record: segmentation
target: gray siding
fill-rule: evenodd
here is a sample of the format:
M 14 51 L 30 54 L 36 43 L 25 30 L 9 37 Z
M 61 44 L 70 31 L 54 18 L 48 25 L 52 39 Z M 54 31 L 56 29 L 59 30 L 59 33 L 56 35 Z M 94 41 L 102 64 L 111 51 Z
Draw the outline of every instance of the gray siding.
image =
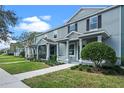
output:
M 67 26 L 59 29 L 58 30 L 58 39 L 61 39 L 65 37 L 68 33 L 68 27 Z
M 122 24 L 124 24 L 124 18 L 121 20 L 123 20 L 122 23 L 121 23 L 120 18 L 120 7 L 118 7 L 113 9 L 112 9 L 108 11 L 101 13 L 102 17 L 102 29 L 110 34 L 111 36 L 110 38 L 104 41 L 104 42 L 110 46 L 115 50 L 118 57 L 121 57 L 119 56 L 124 55 L 124 42 L 121 42 L 124 40 L 124 26 L 121 26 L 123 28 L 119 28 L 121 27 L 119 26 Z M 58 35 L 57 34 L 57 39 L 63 39 L 68 33 L 68 26 L 64 26 L 66 27 L 60 28 L 56 30 Z M 83 34 L 84 33 L 86 32 L 86 19 L 83 20 L 78 22 L 77 21 L 78 27 L 78 32 Z M 49 40 L 50 39 L 55 40 L 54 35 L 54 31 L 50 31 L 52 32 L 49 32 L 43 35 L 36 37 L 36 39 L 37 43 L 40 39 L 42 39 L 46 34 Z M 87 14 L 86 14 L 83 12 L 80 13 L 72 19 L 71 19 L 70 23 L 71 22 L 78 20 L 82 17 L 84 17 L 84 15 L 86 16 L 88 14 L 88 12 L 86 12 Z M 65 48 L 66 49 L 64 45 L 60 45 L 61 50 L 60 51 L 62 55 L 63 53 L 63 57 L 65 57 L 66 56 L 65 52 Z M 124 8 L 123 6 L 122 16 L 124 16 Z M 92 11 L 90 12 L 89 13 L 93 13 L 96 11 Z M 121 52 L 121 47 L 123 48 Z M 122 29 L 122 32 L 121 34 L 121 30 Z M 73 39 L 73 34 L 72 37 Z M 66 58 L 62 58 L 64 59 Z M 71 36 L 70 37 L 71 39 Z M 122 46 L 121 44 L 122 43 Z
M 121 22 L 120 21 L 120 7 L 116 8 L 115 8 L 106 12 L 102 13 L 102 28 L 112 36 L 104 42 L 106 43 L 113 48 L 116 52 L 117 56 L 119 56 L 120 58 L 121 54 L 121 31 L 120 27 L 121 23 L 120 25 Z
M 78 12 L 76 16 L 75 14 L 75 16 L 71 18 L 72 19 L 67 22 L 70 23 L 81 19 L 89 15 L 97 12 L 103 8 L 83 8 L 85 9 L 81 9 L 79 12 L 79 14 Z
M 122 6 L 121 9 L 121 56 L 124 56 L 124 6 Z
M 86 20 L 81 20 L 83 21 L 79 21 L 78 24 L 78 32 L 83 34 L 84 33 L 86 32 Z

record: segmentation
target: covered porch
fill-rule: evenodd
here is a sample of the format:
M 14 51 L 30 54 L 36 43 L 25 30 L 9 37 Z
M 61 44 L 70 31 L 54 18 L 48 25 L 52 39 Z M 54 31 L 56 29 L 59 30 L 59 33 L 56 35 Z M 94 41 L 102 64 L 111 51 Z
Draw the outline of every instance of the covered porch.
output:
M 64 61 L 66 63 L 76 62 L 80 62 L 80 63 L 82 62 L 81 53 L 82 48 L 87 44 L 94 41 L 103 42 L 108 38 L 110 37 L 110 35 L 104 31 L 96 31 L 92 32 L 88 32 L 83 34 L 83 35 L 77 32 L 73 32 L 65 37 L 64 39 L 59 39 L 57 42 L 57 59 L 58 63 L 60 61 Z M 63 53 L 61 52 L 62 50 L 63 52 Z
M 56 55 L 56 42 L 52 40 L 47 38 L 44 38 L 40 40 L 37 45 L 36 51 L 37 55 L 36 53 L 37 57 L 37 59 L 40 60 L 49 60 L 50 59 L 52 55 Z

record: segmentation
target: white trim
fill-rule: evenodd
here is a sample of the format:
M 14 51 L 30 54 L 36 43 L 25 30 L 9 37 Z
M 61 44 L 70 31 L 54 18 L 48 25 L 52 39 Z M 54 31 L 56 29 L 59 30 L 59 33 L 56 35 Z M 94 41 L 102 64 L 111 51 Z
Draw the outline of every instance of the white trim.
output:
M 72 31 L 63 38 L 66 38 L 73 33 L 80 35 L 82 34 L 76 31 Z
M 69 60 L 69 41 L 67 39 L 66 44 L 66 61 L 68 64 Z
M 35 44 L 38 45 L 41 41 L 42 40 L 47 41 L 42 38 Z
M 97 38 L 97 42 L 102 42 L 102 35 L 98 35 Z
M 77 46 L 76 51 L 77 54 L 76 55 L 76 59 L 78 62 L 79 54 L 79 50 L 78 52 L 79 48 L 78 45 L 79 47 L 79 42 L 77 40 L 76 45 L 77 43 L 76 48 Z
M 97 29 L 98 29 L 98 15 L 96 15 L 89 18 L 89 31 L 91 31 Z M 95 18 L 96 17 L 97 18 L 96 27 L 97 28 L 91 29 L 91 19 Z
M 84 9 L 82 8 L 79 9 L 70 17 L 68 19 L 65 23 L 66 24 L 73 18 L 82 10 Z
M 108 32 L 102 31 L 95 31 L 92 33 L 84 33 L 83 35 L 79 36 L 79 38 L 82 37 L 93 35 L 100 34 L 106 34 L 109 38 L 111 36 Z

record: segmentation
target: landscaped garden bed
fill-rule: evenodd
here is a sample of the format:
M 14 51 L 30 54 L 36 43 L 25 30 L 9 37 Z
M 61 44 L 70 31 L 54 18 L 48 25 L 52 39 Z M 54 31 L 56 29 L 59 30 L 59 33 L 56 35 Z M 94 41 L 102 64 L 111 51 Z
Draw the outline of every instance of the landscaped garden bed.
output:
M 52 66 L 61 65 L 65 63 L 63 62 L 57 62 L 57 60 L 56 55 L 52 55 L 49 60 L 39 60 L 37 61 L 42 62 L 50 66 Z
M 97 68 L 96 68 L 91 65 L 85 65 L 79 64 L 81 65 L 78 65 L 70 68 L 73 70 L 76 70 L 83 71 L 87 72 L 100 74 L 113 75 L 124 75 L 124 69 L 123 69 L 119 66 L 104 66 Z

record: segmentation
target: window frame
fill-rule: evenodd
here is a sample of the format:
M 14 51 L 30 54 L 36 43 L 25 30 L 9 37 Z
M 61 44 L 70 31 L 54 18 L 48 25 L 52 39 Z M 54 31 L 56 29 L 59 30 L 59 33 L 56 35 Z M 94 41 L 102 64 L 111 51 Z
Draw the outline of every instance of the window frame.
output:
M 97 15 L 90 17 L 86 20 L 86 31 L 92 31 L 97 30 L 101 28 L 102 28 L 102 14 L 98 14 L 100 15 Z M 97 21 L 96 25 L 97 23 L 96 28 L 91 28 L 91 19 L 95 17 L 97 17 Z M 92 24 L 93 24 L 93 23 L 92 22 Z
M 77 23 L 73 23 L 69 25 L 68 28 L 68 33 L 72 32 L 73 31 L 77 31 L 78 27 L 77 29 Z M 71 29 L 71 25 L 72 26 L 74 29 Z M 75 27 L 73 27 L 73 26 L 74 26 Z
M 94 29 L 98 29 L 98 15 L 95 16 L 93 16 L 89 18 L 89 31 L 94 30 Z M 91 25 L 95 24 L 96 23 L 96 28 L 91 28 Z M 93 20 L 93 18 L 96 18 L 97 19 L 96 22 L 91 21 Z M 92 23 L 92 24 L 91 24 Z
M 58 37 L 58 31 L 56 29 L 53 34 L 53 37 L 56 38 Z

